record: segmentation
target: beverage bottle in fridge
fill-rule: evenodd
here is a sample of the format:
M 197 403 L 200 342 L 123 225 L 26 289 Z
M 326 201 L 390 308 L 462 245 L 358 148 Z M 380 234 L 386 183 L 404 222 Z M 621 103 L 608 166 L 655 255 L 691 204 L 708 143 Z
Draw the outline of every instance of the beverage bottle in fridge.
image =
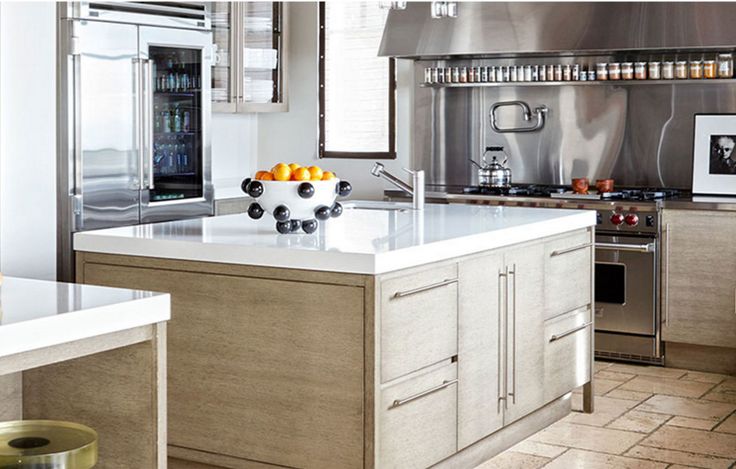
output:
M 178 105 L 175 109 L 174 113 L 173 122 L 174 132 L 181 132 L 182 128 L 182 117 Z
M 171 116 L 169 111 L 163 111 L 162 114 L 163 132 L 166 133 L 170 133 L 171 131 Z
M 183 114 L 182 131 L 187 132 L 191 131 L 191 115 L 189 111 L 185 111 Z

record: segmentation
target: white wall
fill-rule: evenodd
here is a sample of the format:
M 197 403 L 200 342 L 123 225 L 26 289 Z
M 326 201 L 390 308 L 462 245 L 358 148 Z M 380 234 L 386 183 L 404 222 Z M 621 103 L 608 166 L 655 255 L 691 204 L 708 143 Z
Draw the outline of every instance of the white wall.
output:
M 56 277 L 56 158 L 55 123 L 56 109 L 56 5 L 52 2 L 1 2 L 0 7 L 0 270 L 7 275 L 52 279 Z
M 354 188 L 352 198 L 381 200 L 385 182 L 370 175 L 373 160 L 318 159 L 318 107 L 318 13 L 317 2 L 295 2 L 290 4 L 289 54 L 288 63 L 289 83 L 289 113 L 261 114 L 258 118 L 258 169 L 268 169 L 278 162 L 297 162 L 303 164 L 317 164 L 323 168 L 335 171 L 340 178 L 349 180 Z M 410 166 L 411 118 L 411 93 L 407 92 L 413 85 L 413 70 L 410 64 L 400 61 L 398 68 L 397 85 L 398 89 L 397 104 L 398 137 L 397 144 L 397 159 L 382 161 L 391 172 L 398 175 L 403 174 L 401 168 Z
M 258 137 L 258 120 L 256 115 L 213 114 L 211 132 L 212 154 L 212 177 L 217 197 L 218 189 L 225 189 L 239 186 L 241 181 L 250 174 L 255 173 Z

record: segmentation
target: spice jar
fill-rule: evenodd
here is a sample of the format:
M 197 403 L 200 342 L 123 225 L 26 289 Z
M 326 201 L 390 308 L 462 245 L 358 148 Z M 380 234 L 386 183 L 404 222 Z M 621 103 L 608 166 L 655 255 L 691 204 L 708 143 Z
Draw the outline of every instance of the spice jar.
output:
M 428 67 L 424 69 L 424 82 L 427 83 L 431 83 L 432 77 L 432 73 L 431 68 Z
M 488 82 L 489 80 L 489 67 L 481 67 L 481 82 Z
M 718 78 L 733 78 L 733 58 L 732 54 L 728 53 L 729 54 L 719 54 L 717 58 L 718 64 Z
M 621 78 L 621 68 L 619 63 L 609 63 L 608 66 L 608 79 L 613 80 L 620 80 Z
M 459 83 L 460 79 L 460 71 L 459 67 L 452 67 L 452 82 L 455 83 Z
M 503 67 L 502 68 L 502 80 L 499 81 L 508 82 L 510 81 L 510 66 L 505 66 Z
M 653 80 L 657 80 L 661 79 L 661 67 L 660 62 L 649 62 L 648 65 L 648 78 Z
M 689 65 L 689 77 L 692 79 L 701 79 L 703 76 L 703 62 L 699 61 L 691 61 Z
M 703 66 L 703 72 L 704 78 L 709 79 L 716 78 L 717 74 L 716 64 L 715 60 L 705 60 Z
M 647 63 L 645 62 L 636 62 L 634 66 L 634 73 L 635 79 L 639 80 L 643 80 L 647 79 Z
M 518 81 L 517 80 L 517 70 L 516 66 L 510 66 L 508 67 L 509 73 L 509 81 L 514 82 Z
M 572 77 L 572 73 L 571 66 L 569 65 L 564 65 L 562 70 L 563 80 L 566 81 L 570 81 Z
M 626 62 L 621 64 L 621 78 L 624 80 L 632 80 L 634 77 L 634 67 L 633 63 L 630 62 Z
M 587 81 L 587 79 L 588 75 L 586 70 L 585 69 L 581 69 L 579 75 L 579 80 L 582 81 Z
M 547 75 L 546 80 L 549 81 L 554 81 L 555 79 L 555 69 L 553 65 L 547 65 Z
M 572 67 L 572 80 L 574 81 L 578 81 L 580 77 L 580 65 L 578 64 L 573 64 Z
M 460 77 L 459 82 L 462 83 L 467 83 L 468 79 L 468 74 L 467 67 L 462 67 L 460 70 Z
M 534 65 L 532 68 L 532 81 L 539 81 L 539 78 L 540 68 L 538 65 Z
M 589 70 L 587 73 L 588 77 L 588 81 L 595 81 L 597 76 L 597 72 L 594 70 Z
M 597 63 L 596 66 L 596 79 L 602 81 L 608 80 L 609 72 L 608 73 L 608 68 L 606 63 Z
M 452 71 L 451 67 L 447 67 L 443 69 L 445 77 L 444 78 L 445 83 L 451 83 L 452 81 Z
M 557 81 L 562 81 L 563 77 L 562 65 L 556 65 L 554 69 L 554 80 Z
M 502 80 L 502 76 L 501 69 L 500 67 L 492 66 L 494 67 L 489 67 L 489 81 L 492 82 L 497 82 Z
M 666 61 L 662 63 L 661 70 L 661 74 L 663 79 L 669 80 L 674 78 L 674 62 L 670 61 Z
M 675 77 L 678 79 L 686 79 L 688 78 L 688 74 L 687 61 L 677 61 L 675 64 Z
M 468 70 L 468 82 L 471 83 L 475 82 L 475 68 L 473 67 L 469 67 Z
M 524 76 L 523 80 L 527 82 L 533 81 L 532 80 L 532 76 L 533 74 L 531 65 L 526 65 L 524 68 L 524 73 L 523 71 Z

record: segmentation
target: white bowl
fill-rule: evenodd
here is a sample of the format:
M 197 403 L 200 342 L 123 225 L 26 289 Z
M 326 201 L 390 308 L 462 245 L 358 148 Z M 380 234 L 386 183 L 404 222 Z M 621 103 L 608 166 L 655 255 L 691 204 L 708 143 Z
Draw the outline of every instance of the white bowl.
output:
M 289 219 L 294 220 L 302 220 L 315 219 L 315 210 L 321 206 L 332 207 L 338 194 L 339 179 L 335 178 L 331 180 L 321 181 L 257 181 L 263 184 L 263 193 L 255 200 L 265 212 L 272 214 L 276 207 L 283 205 L 289 209 L 290 214 Z M 309 183 L 314 187 L 314 194 L 309 198 L 302 198 L 298 192 L 299 185 Z

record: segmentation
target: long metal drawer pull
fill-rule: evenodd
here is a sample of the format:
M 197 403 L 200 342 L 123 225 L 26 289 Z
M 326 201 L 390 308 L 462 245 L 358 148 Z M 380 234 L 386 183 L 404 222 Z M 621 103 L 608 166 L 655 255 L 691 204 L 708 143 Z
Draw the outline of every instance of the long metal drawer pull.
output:
M 554 257 L 565 254 L 580 250 L 585 249 L 592 246 L 592 243 L 586 243 L 584 244 L 575 246 L 558 250 L 553 251 L 549 256 Z
M 454 379 L 450 380 L 445 380 L 442 384 L 408 397 L 407 398 L 394 400 L 392 404 L 388 409 L 393 409 L 436 392 L 457 383 L 459 379 Z
M 553 342 L 573 334 L 579 331 L 584 329 L 593 324 L 593 322 L 591 321 L 586 323 L 565 332 L 558 335 L 552 335 L 549 341 L 549 342 Z
M 457 283 L 459 279 L 455 278 L 453 279 L 448 279 L 432 284 L 424 286 L 409 290 L 396 292 L 393 296 L 393 298 L 400 298 L 413 295 L 419 293 L 438 288 L 452 284 Z
M 496 358 L 497 359 L 502 356 L 503 345 L 502 342 L 502 336 L 501 332 L 504 325 L 502 320 L 504 307 L 504 299 L 502 295 L 502 283 L 507 274 L 499 270 L 498 275 L 498 330 L 498 352 Z M 506 365 L 499 360 L 498 365 L 497 379 L 498 387 L 497 414 L 501 413 L 501 401 L 505 401 L 507 397 L 505 395 L 505 390 L 502 386 L 502 371 L 505 375 L 505 367 Z
M 509 277 L 513 276 L 512 291 L 511 300 L 512 298 L 512 306 L 511 310 L 512 314 L 510 322 L 512 329 L 512 334 L 513 344 L 511 347 L 511 355 L 512 357 L 511 362 L 513 366 L 511 376 L 512 383 L 511 392 L 507 392 L 508 396 L 512 397 L 512 404 L 515 404 L 516 390 L 516 315 L 516 264 L 513 264 L 512 269 L 507 272 Z
M 669 326 L 669 267 L 670 239 L 671 233 L 670 228 L 670 224 L 666 222 L 663 233 L 665 248 L 664 258 L 663 262 L 664 266 L 663 268 L 664 272 L 664 299 L 663 303 L 664 309 L 664 323 L 665 327 Z
M 639 244 L 629 244 L 607 243 L 596 243 L 594 248 L 598 249 L 624 251 L 634 252 L 651 253 L 655 251 L 655 243 Z

